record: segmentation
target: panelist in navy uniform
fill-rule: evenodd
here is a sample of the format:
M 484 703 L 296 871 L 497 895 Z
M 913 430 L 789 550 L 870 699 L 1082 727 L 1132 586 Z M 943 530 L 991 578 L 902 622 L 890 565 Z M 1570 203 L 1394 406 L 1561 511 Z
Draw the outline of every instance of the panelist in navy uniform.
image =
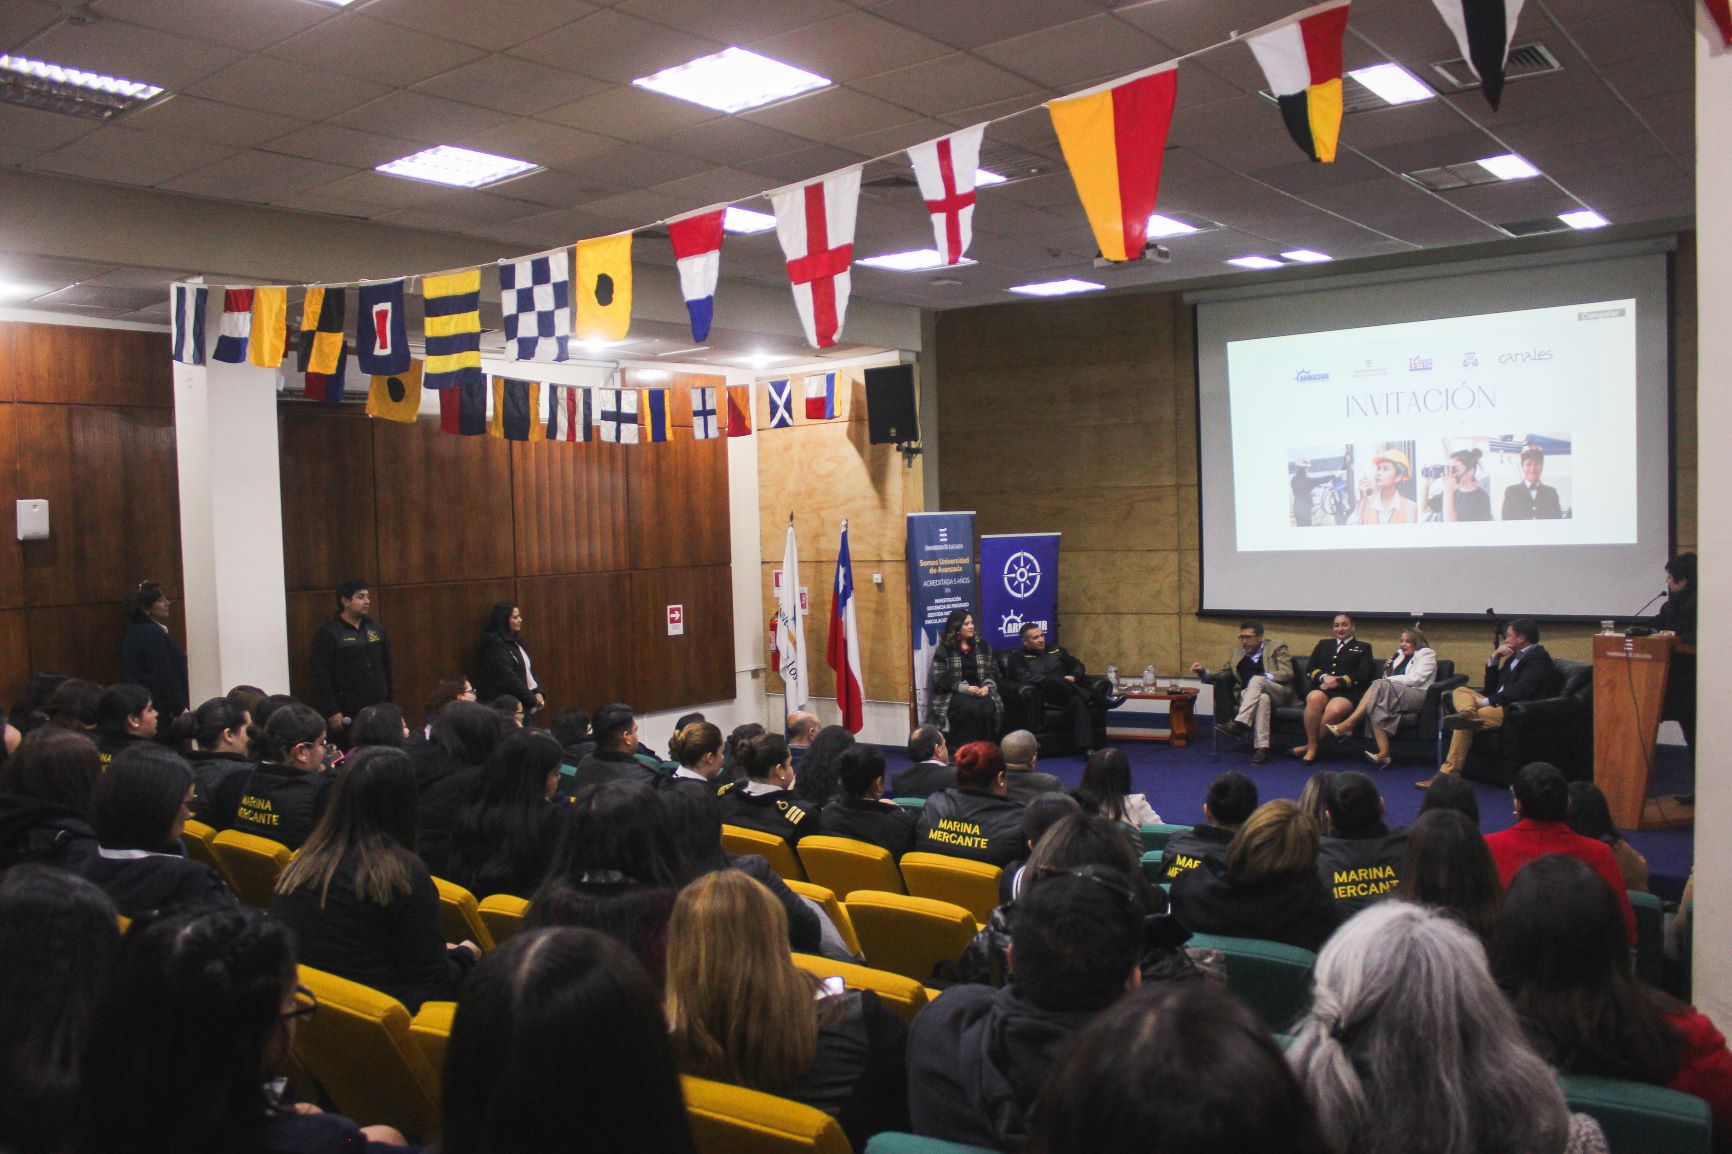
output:
M 1309 765 L 1315 761 L 1321 731 L 1326 724 L 1339 722 L 1351 713 L 1358 700 L 1375 676 L 1376 664 L 1371 645 L 1356 638 L 1354 620 L 1346 613 L 1338 613 L 1332 620 L 1332 637 L 1320 640 L 1313 649 L 1305 679 L 1304 716 L 1306 743 L 1290 751 Z

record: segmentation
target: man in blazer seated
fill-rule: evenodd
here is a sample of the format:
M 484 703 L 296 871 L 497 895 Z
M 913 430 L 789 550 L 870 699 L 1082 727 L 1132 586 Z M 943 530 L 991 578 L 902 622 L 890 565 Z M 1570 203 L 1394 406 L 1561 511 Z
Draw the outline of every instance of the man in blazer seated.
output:
M 1484 692 L 1463 686 L 1452 691 L 1452 704 L 1457 712 L 1443 719 L 1443 728 L 1452 732 L 1448 754 L 1439 769 L 1439 774 L 1459 774 L 1467 756 L 1475 733 L 1503 726 L 1505 705 L 1552 696 L 1559 690 L 1560 678 L 1550 654 L 1541 646 L 1539 625 L 1531 618 L 1516 618 L 1507 623 L 1503 640 L 1487 661 Z M 1415 783 L 1416 788 L 1429 789 L 1436 777 Z
M 1234 739 L 1241 739 L 1250 733 L 1253 739 L 1252 765 L 1265 764 L 1268 756 L 1273 708 L 1290 704 L 1295 699 L 1292 687 L 1294 670 L 1287 644 L 1265 637 L 1262 623 L 1246 620 L 1239 627 L 1239 649 L 1228 656 L 1222 667 L 1212 673 L 1199 663 L 1192 663 L 1192 676 L 1208 679 L 1221 688 L 1230 682 L 1238 693 L 1238 709 L 1235 719 L 1217 723 L 1216 729 Z

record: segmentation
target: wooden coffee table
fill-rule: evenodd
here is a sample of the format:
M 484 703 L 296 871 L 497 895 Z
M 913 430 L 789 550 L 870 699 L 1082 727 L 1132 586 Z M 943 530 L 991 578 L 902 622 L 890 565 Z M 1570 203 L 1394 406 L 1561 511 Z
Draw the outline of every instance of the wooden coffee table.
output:
M 1163 742 L 1180 748 L 1188 745 L 1196 733 L 1194 706 L 1199 691 L 1193 689 L 1170 690 L 1163 688 L 1139 689 L 1121 688 L 1118 692 L 1127 698 L 1125 705 L 1109 712 L 1107 720 L 1107 736 L 1109 740 Z M 1166 721 L 1165 729 L 1158 726 L 1164 712 Z

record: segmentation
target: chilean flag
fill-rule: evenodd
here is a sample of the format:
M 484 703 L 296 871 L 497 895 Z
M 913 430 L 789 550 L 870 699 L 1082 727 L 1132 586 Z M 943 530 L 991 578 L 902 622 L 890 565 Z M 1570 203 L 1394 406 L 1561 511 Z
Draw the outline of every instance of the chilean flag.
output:
M 667 221 L 684 299 L 690 316 L 692 337 L 697 341 L 707 340 L 713 315 L 713 300 L 719 276 L 719 261 L 723 238 L 722 223 L 725 209 L 703 210 Z
M 971 242 L 977 172 L 981 145 L 986 124 L 982 123 L 941 138 L 921 144 L 907 150 L 924 200 L 931 217 L 938 249 L 947 266 L 962 261 Z
M 784 253 L 797 308 L 808 341 L 814 348 L 834 347 L 843 327 L 850 289 L 850 271 L 862 169 L 856 165 L 803 185 L 788 187 L 770 194 L 777 222 L 777 233 Z
M 857 734 L 863 726 L 863 687 L 847 521 L 843 520 L 832 595 L 832 608 L 827 647 L 827 662 L 836 674 L 836 701 L 842 716 L 842 724 L 849 732 Z
M 1732 49 L 1732 5 L 1726 0 L 1705 0 L 1706 9 L 1718 30 L 1725 46 Z

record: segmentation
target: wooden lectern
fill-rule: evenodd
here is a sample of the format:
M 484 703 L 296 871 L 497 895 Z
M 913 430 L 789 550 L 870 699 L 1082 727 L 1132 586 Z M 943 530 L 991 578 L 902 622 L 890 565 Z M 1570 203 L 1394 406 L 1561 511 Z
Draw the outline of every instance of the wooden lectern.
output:
M 1690 827 L 1694 808 L 1672 799 L 1649 799 L 1648 794 L 1657 738 L 1668 682 L 1672 652 L 1682 644 L 1673 636 L 1632 637 L 1599 635 L 1593 638 L 1593 679 L 1595 782 L 1607 796 L 1613 823 L 1620 828 L 1642 830 Z

